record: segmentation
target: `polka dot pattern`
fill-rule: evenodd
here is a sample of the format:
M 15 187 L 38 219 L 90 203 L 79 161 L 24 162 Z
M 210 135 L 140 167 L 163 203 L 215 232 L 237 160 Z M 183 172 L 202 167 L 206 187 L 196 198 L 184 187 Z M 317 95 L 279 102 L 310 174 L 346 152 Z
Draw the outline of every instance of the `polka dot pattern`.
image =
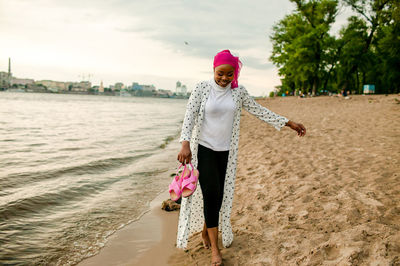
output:
M 254 115 L 261 120 L 270 124 L 279 130 L 288 122 L 287 118 L 278 115 L 257 103 L 248 93 L 242 85 L 232 90 L 232 96 L 236 106 L 234 116 L 233 127 L 226 173 L 223 200 L 219 216 L 219 229 L 222 233 L 222 242 L 224 247 L 229 247 L 233 240 L 233 234 L 230 219 L 233 199 L 236 174 L 237 153 L 238 149 L 240 125 L 240 115 L 243 106 L 249 113 Z M 211 87 L 211 81 L 204 81 L 197 84 L 195 88 L 192 92 L 187 105 L 181 133 L 180 142 L 185 140 L 190 142 L 192 154 L 192 165 L 197 168 L 197 152 L 201 126 L 204 120 L 205 105 L 209 95 Z M 189 236 L 202 230 L 204 221 L 203 206 L 203 199 L 200 186 L 198 185 L 196 190 L 190 197 L 182 199 L 179 220 L 177 238 L 177 248 L 186 249 Z

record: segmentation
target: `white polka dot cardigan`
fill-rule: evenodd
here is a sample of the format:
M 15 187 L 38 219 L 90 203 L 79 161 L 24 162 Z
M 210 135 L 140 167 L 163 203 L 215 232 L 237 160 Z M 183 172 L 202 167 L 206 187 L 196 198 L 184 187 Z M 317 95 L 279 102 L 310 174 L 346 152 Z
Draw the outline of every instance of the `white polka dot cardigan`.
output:
M 236 173 L 237 156 L 239 137 L 241 111 L 243 106 L 247 111 L 263 121 L 267 122 L 279 130 L 288 122 L 288 119 L 279 115 L 256 103 L 243 86 L 239 85 L 239 87 L 232 90 L 232 96 L 236 105 L 233 124 L 225 182 L 223 200 L 219 216 L 219 230 L 222 231 L 222 242 L 224 247 L 229 247 L 233 240 L 233 234 L 230 221 Z M 198 83 L 192 92 L 187 105 L 181 133 L 180 142 L 185 140 L 190 142 L 193 166 L 197 168 L 197 154 L 200 129 L 204 119 L 205 107 L 210 91 L 212 80 Z M 177 238 L 177 247 L 185 250 L 190 235 L 202 230 L 204 221 L 202 192 L 199 184 L 196 190 L 189 198 L 182 198 L 179 220 Z

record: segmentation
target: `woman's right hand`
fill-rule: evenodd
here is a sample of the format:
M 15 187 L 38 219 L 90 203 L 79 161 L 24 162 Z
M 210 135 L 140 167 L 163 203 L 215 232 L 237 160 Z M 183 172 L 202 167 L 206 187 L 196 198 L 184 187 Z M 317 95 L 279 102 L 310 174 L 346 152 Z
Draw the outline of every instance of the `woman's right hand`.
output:
M 177 158 L 179 162 L 184 163 L 190 163 L 192 158 L 192 154 L 190 148 L 190 142 L 188 141 L 183 141 L 182 143 L 182 147 L 179 153 Z

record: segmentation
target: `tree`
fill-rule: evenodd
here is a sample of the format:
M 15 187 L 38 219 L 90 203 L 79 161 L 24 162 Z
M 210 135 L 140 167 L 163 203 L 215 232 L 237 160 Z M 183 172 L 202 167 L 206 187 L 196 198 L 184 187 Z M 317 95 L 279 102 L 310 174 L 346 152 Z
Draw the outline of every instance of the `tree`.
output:
M 352 36 L 354 32 L 357 40 L 353 41 L 348 44 L 349 48 L 353 43 L 358 47 L 351 50 L 351 56 L 349 56 L 345 53 L 342 55 L 344 56 L 341 60 L 341 64 L 346 70 L 346 75 L 349 77 L 355 77 L 357 82 L 353 85 L 360 94 L 363 83 L 378 83 L 378 91 L 382 92 L 382 83 L 378 74 L 380 71 L 377 67 L 382 60 L 376 52 L 376 45 L 380 42 L 378 38 L 379 34 L 390 20 L 391 9 L 398 4 L 398 0 L 344 0 L 342 1 L 352 8 L 361 18 L 357 18 L 353 17 L 349 19 L 349 24 L 344 33 L 343 38 L 346 38 L 346 34 Z M 349 84 L 348 80 L 344 84 L 344 89 L 346 89 Z M 359 75 L 361 71 L 361 83 L 359 80 Z
M 365 73 L 371 60 L 371 55 L 368 54 L 368 51 L 361 53 L 365 48 L 365 44 L 368 38 L 367 27 L 366 23 L 361 19 L 355 16 L 353 16 L 348 19 L 348 26 L 341 29 L 340 36 L 340 41 L 342 45 L 339 57 L 339 62 L 337 72 L 337 85 L 341 87 L 343 90 L 347 90 L 349 87 L 356 88 L 358 93 L 365 78 L 360 83 L 359 70 Z
M 337 15 L 338 0 L 289 0 L 297 6 L 293 13 L 286 16 L 273 27 L 273 33 L 270 37 L 273 45 L 273 50 L 270 59 L 278 67 L 281 80 L 280 93 L 287 91 L 293 92 L 299 89 L 306 93 L 312 91 L 313 96 L 317 89 L 333 91 L 353 89 L 356 93 L 362 93 L 363 84 L 375 84 L 377 93 L 387 93 L 400 92 L 400 0 L 342 0 L 343 3 L 349 6 L 356 12 L 356 16 L 349 17 L 347 25 L 343 27 L 337 37 L 329 35 L 329 31 Z
M 390 1 L 388 4 L 388 8 L 384 11 L 381 17 L 381 26 L 377 31 L 376 51 L 377 59 L 376 69 L 378 84 L 378 88 L 381 93 L 400 93 L 400 17 L 400 1 Z
M 334 42 L 334 38 L 329 35 L 329 30 L 337 15 L 338 0 L 311 0 L 307 1 L 303 0 L 289 0 L 296 5 L 296 12 L 287 16 L 273 27 L 273 33 L 270 37 L 273 44 L 273 50 L 270 59 L 279 69 L 279 75 L 283 76 L 282 83 L 282 89 L 292 91 L 296 88 L 311 90 L 314 96 L 321 83 L 321 82 L 327 79 L 326 73 L 333 62 L 331 62 L 332 57 L 329 53 L 329 47 Z

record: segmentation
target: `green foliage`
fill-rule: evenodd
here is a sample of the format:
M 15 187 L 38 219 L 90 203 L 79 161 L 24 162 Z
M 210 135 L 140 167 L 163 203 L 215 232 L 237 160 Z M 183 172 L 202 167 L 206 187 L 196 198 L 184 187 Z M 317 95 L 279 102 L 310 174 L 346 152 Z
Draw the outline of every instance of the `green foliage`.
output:
M 370 58 L 367 53 L 361 53 L 364 49 L 368 36 L 366 23 L 358 17 L 353 16 L 349 18 L 347 27 L 342 29 L 340 33 L 341 52 L 337 69 L 337 81 L 339 86 L 346 90 L 348 87 L 357 88 L 361 88 L 358 74 L 358 70 L 365 70 L 366 63 Z
M 270 98 L 272 98 L 276 95 L 275 94 L 272 90 L 269 95 Z
M 380 81 L 379 83 L 381 88 L 380 92 L 385 93 L 396 93 L 400 92 L 400 1 L 395 1 L 396 4 L 394 4 L 383 14 L 381 19 L 385 24 L 377 30 L 376 44 L 376 48 L 375 52 L 377 57 L 376 72 Z
M 304 93 L 312 92 L 314 94 L 321 89 L 336 92 L 343 90 L 350 90 L 361 94 L 363 84 L 375 84 L 378 93 L 394 93 L 400 91 L 400 10 L 400 0 L 341 0 L 344 4 L 350 6 L 358 15 L 349 17 L 347 25 L 341 29 L 338 39 L 328 33 L 338 13 L 338 0 L 289 0 L 297 6 L 294 12 L 286 16 L 273 27 L 273 33 L 270 37 L 273 45 L 271 60 L 278 68 L 282 83 L 280 87 L 280 92 L 300 90 Z
M 333 40 L 329 33 L 330 28 L 336 17 L 338 1 L 334 0 L 308 1 L 300 0 L 290 0 L 295 3 L 297 8 L 293 14 L 288 15 L 273 27 L 274 32 L 271 38 L 273 45 L 273 50 L 270 58 L 274 64 L 278 65 L 280 75 L 284 77 L 282 81 L 282 90 L 294 91 L 296 87 L 312 90 L 314 95 L 324 76 L 324 72 L 327 64 L 329 47 Z

